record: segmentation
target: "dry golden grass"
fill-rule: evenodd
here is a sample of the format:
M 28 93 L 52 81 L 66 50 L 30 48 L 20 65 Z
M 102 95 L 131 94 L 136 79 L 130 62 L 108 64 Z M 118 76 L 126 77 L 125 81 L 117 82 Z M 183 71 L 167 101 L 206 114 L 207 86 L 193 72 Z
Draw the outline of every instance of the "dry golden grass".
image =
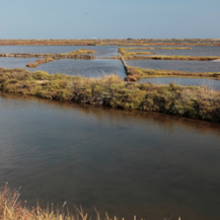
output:
M 38 205 L 37 207 L 32 207 L 32 209 L 29 209 L 25 207 L 25 202 L 23 206 L 22 204 L 23 204 L 19 199 L 20 194 L 19 194 L 18 190 L 11 191 L 9 188 L 7 182 L 5 186 L 6 187 L 0 188 L 0 220 L 91 220 L 91 216 L 84 212 L 81 205 L 79 208 L 75 207 L 76 214 L 70 214 L 67 207 L 66 206 L 66 202 L 64 202 L 63 206 L 59 209 L 54 210 L 52 205 L 51 208 L 43 209 Z M 93 217 L 93 219 L 98 220 L 118 220 L 120 219 L 115 216 L 112 218 L 110 218 L 107 212 L 106 212 L 104 217 L 101 217 L 98 211 L 94 208 L 96 218 Z M 136 216 L 134 216 L 134 220 L 137 220 Z M 181 220 L 180 216 L 177 220 Z M 142 218 L 139 220 L 143 220 Z M 124 218 L 121 219 L 124 220 Z
M 162 76 L 175 76 L 192 77 L 204 77 L 211 78 L 220 79 L 220 72 L 203 72 L 199 73 L 182 71 L 174 70 L 163 70 L 149 69 L 145 69 L 138 67 L 134 67 L 128 66 L 128 75 L 136 75 L 140 77 L 145 77 Z
M 123 47 L 124 50 L 189 50 L 193 49 L 189 47 L 156 47 L 158 48 L 152 47 Z
M 35 54 L 23 53 L 2 53 L 1 52 L 0 57 L 13 57 L 18 58 L 16 57 L 33 58 L 44 58 L 44 60 L 39 60 L 35 63 L 44 63 L 53 61 L 53 59 L 64 59 L 68 58 L 75 59 L 93 59 L 96 57 L 90 54 L 94 54 L 96 51 L 94 50 L 80 49 L 72 52 L 61 54 L 41 54 L 33 53 Z M 34 64 L 29 64 L 31 65 L 27 65 L 30 67 L 34 66 Z
M 52 62 L 54 59 L 50 57 L 40 60 L 36 60 L 35 63 L 29 63 L 25 66 L 31 68 L 36 67 L 41 64 L 44 63 Z
M 110 45 L 119 46 L 178 46 L 178 47 L 194 45 L 197 46 L 201 46 L 212 45 L 219 46 L 220 44 L 220 40 L 218 39 L 134 39 L 129 38 L 125 39 L 73 39 L 28 39 L 24 40 L 10 39 L 0 39 L 0 45 L 67 45 L 88 46 Z
M 129 56 L 134 57 L 137 55 L 142 55 L 157 54 L 154 52 L 128 52 L 126 49 L 128 48 L 122 48 L 122 47 L 118 49 L 118 52 L 122 54 L 122 55 L 126 57 L 131 57 Z
M 128 55 L 125 53 L 124 59 L 129 60 L 161 60 L 180 60 L 197 61 L 210 61 L 219 60 L 220 58 L 219 56 L 175 56 L 159 55 L 141 56 L 132 55 Z

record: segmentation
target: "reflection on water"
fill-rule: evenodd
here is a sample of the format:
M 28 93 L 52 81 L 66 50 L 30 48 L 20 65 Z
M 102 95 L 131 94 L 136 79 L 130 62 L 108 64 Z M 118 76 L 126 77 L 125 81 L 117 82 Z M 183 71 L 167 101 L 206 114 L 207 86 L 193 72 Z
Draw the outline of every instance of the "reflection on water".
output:
M 46 206 L 46 202 L 56 201 L 61 205 L 66 200 L 70 207 L 81 203 L 86 211 L 90 211 L 93 205 L 103 214 L 106 210 L 112 215 L 123 216 L 129 219 L 135 214 L 146 219 L 163 219 L 174 213 L 174 219 L 181 215 L 183 219 L 219 219 L 220 188 L 219 162 L 220 152 L 219 144 L 220 138 L 220 125 L 211 123 L 159 114 L 132 112 L 71 104 L 26 98 L 1 95 L 0 100 L 0 185 L 8 181 L 11 187 L 21 186 L 22 199 L 27 199 L 29 205 L 34 205 L 38 197 L 42 206 Z
M 32 63 L 36 61 L 38 59 L 32 58 L 0 58 L 0 67 L 5 68 L 14 68 L 16 67 L 25 68 L 31 71 L 42 70 L 47 72 L 51 74 L 54 73 L 64 73 L 70 75 L 78 76 L 79 75 L 86 78 L 90 77 L 95 78 L 102 77 L 106 75 L 113 74 L 117 74 L 120 78 L 124 78 L 126 75 L 125 76 L 125 71 L 120 61 L 118 60 L 103 59 L 103 60 L 99 59 L 93 60 L 81 60 L 67 59 L 55 60 L 52 62 L 42 64 L 35 68 L 27 68 L 26 65 L 28 63 Z
M 203 78 L 192 78 L 174 77 L 155 77 L 153 78 L 143 78 L 137 83 L 143 83 L 150 82 L 156 84 L 168 84 L 172 82 L 178 85 L 189 86 L 187 85 L 198 86 L 206 86 L 211 89 L 216 90 L 220 90 L 220 82 L 219 80 Z

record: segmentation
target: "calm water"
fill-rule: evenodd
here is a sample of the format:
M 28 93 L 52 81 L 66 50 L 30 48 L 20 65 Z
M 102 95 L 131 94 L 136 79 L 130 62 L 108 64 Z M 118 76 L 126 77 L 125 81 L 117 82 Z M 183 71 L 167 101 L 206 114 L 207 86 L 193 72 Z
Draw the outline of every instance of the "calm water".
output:
M 127 65 L 132 66 L 144 68 L 149 69 L 155 69 L 174 70 L 184 71 L 193 72 L 220 72 L 220 62 L 212 61 L 188 61 L 170 60 L 128 60 L 126 61 Z
M 79 75 L 83 77 L 90 78 L 88 77 L 96 78 L 111 74 L 115 74 L 119 75 L 120 78 L 124 78 L 126 75 L 125 76 L 125 71 L 122 65 L 121 61 L 117 60 L 104 59 L 88 60 L 78 60 L 70 59 L 54 60 L 53 62 L 45 63 L 47 64 L 42 64 L 35 68 L 27 68 L 26 65 L 28 63 L 32 63 L 36 61 L 36 58 L 0 58 L 0 67 L 7 68 L 14 68 L 16 67 L 25 68 L 31 71 L 42 70 L 47 72 L 51 74 L 54 73 L 63 73 L 76 76 Z
M 147 50 L 146 51 L 155 52 L 158 54 L 156 55 L 171 55 L 169 56 L 176 55 L 193 56 L 220 56 L 220 47 L 214 46 L 188 46 L 192 48 L 191 50 L 157 50 L 156 47 L 152 46 L 156 49 L 154 50 Z M 129 50 L 130 51 L 140 51 L 140 50 Z M 141 50 L 142 51 L 144 51 L 146 50 Z M 171 47 L 173 47 L 172 45 Z
M 154 84 L 168 84 L 171 82 L 175 83 L 176 84 L 186 86 L 190 85 L 195 86 L 201 86 L 205 85 L 214 90 L 220 90 L 220 82 L 219 80 L 203 78 L 192 78 L 174 77 L 156 77 L 152 78 L 143 78 L 137 83 L 141 83 L 150 82 Z
M 10 58 L 0 57 L 0 67 L 3 68 L 16 68 L 14 67 L 22 68 L 26 68 L 26 65 L 29 63 L 33 63 L 38 59 L 34 58 Z M 31 69 L 29 68 L 28 68 L 26 69 Z
M 63 59 L 61 60 L 56 60 L 52 62 L 40 65 L 36 68 L 32 68 L 31 70 L 33 71 L 38 70 L 43 70 L 50 73 L 64 73 L 75 76 L 79 75 L 83 77 L 91 77 L 95 78 L 99 77 L 103 77 L 104 75 L 115 74 L 119 75 L 119 77 L 123 79 L 126 76 L 125 71 L 120 60 L 109 60 L 111 59 L 103 60 L 99 59 L 93 60 L 79 60 Z
M 127 60 L 126 63 L 131 66 L 134 66 L 149 69 L 154 69 L 175 70 L 193 72 L 220 72 L 220 62 L 210 61 L 179 61 L 159 60 Z M 158 84 L 170 84 L 168 83 L 173 82 L 176 84 L 185 85 L 183 86 L 189 85 L 193 85 L 197 86 L 206 85 L 212 89 L 219 90 L 220 90 L 220 82 L 219 80 L 203 78 L 193 78 L 173 77 L 161 77 L 156 78 L 144 78 L 139 81 L 140 82 L 150 82 Z
M 117 50 L 118 52 L 118 47 L 116 46 L 0 46 L 0 53 L 40 53 L 38 54 L 45 53 L 57 53 L 55 54 L 71 52 L 76 50 L 84 48 L 90 50 L 96 50 L 96 51 L 95 55 L 100 57 L 111 56 L 116 56 L 118 55 Z
M 8 181 L 12 188 L 22 186 L 20 191 L 23 199 L 27 200 L 29 206 L 35 205 L 38 197 L 41 205 L 45 207 L 47 202 L 54 202 L 61 205 L 66 201 L 70 208 L 81 203 L 86 211 L 90 211 L 94 205 L 103 214 L 106 210 L 109 214 L 130 219 L 135 214 L 139 217 L 152 220 L 168 218 L 173 214 L 173 220 L 182 215 L 182 219 L 207 220 L 219 220 L 220 190 L 219 186 L 220 182 L 220 125 L 212 123 L 181 118 L 158 114 L 152 114 L 132 112 L 94 107 L 52 102 L 34 99 L 1 95 L 0 102 L 0 186 Z

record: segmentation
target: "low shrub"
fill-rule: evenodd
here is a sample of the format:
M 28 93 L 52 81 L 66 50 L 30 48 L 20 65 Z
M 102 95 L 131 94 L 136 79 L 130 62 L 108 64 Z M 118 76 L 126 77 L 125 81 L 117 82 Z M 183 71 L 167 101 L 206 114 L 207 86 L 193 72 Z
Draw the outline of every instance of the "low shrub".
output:
M 43 71 L 36 71 L 32 73 L 32 75 L 33 79 L 38 80 L 46 80 L 50 78 L 50 76 L 47 72 Z
M 13 70 L 8 70 L 0 69 L 0 90 L 4 92 L 25 94 L 47 99 L 53 99 L 63 101 L 72 101 L 82 103 L 111 106 L 109 107 L 131 110 L 151 111 L 187 117 L 220 122 L 220 92 L 210 90 L 206 87 L 186 86 L 180 86 L 172 83 L 169 85 L 155 85 L 151 83 L 145 83 L 137 84 L 123 81 L 116 75 L 107 76 L 102 79 L 97 79 L 77 77 L 73 77 L 60 74 L 56 74 L 50 75 L 43 71 L 37 71 L 33 73 L 29 73 L 30 77 L 24 77 L 24 72 L 16 72 Z M 38 81 L 44 81 L 41 83 Z

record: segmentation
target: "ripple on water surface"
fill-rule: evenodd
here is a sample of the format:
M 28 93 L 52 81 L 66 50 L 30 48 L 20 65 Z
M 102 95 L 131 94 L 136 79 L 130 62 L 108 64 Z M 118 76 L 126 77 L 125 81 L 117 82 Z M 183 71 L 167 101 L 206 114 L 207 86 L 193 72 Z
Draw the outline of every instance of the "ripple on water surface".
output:
M 106 210 L 111 216 L 115 215 L 131 220 L 133 215 L 153 220 L 168 218 L 174 213 L 173 219 L 177 219 L 180 215 L 184 219 L 205 220 L 219 220 L 220 170 L 220 128 L 218 124 L 158 114 L 141 113 L 101 108 L 33 99 L 22 97 L 0 96 L 0 186 L 8 181 L 11 187 L 22 186 L 21 193 L 21 199 L 26 199 L 29 206 L 35 205 L 38 197 L 41 205 L 46 208 L 47 202 L 56 202 L 61 206 L 65 200 L 70 208 L 81 203 L 86 211 L 90 211 L 94 205 L 103 214 Z

